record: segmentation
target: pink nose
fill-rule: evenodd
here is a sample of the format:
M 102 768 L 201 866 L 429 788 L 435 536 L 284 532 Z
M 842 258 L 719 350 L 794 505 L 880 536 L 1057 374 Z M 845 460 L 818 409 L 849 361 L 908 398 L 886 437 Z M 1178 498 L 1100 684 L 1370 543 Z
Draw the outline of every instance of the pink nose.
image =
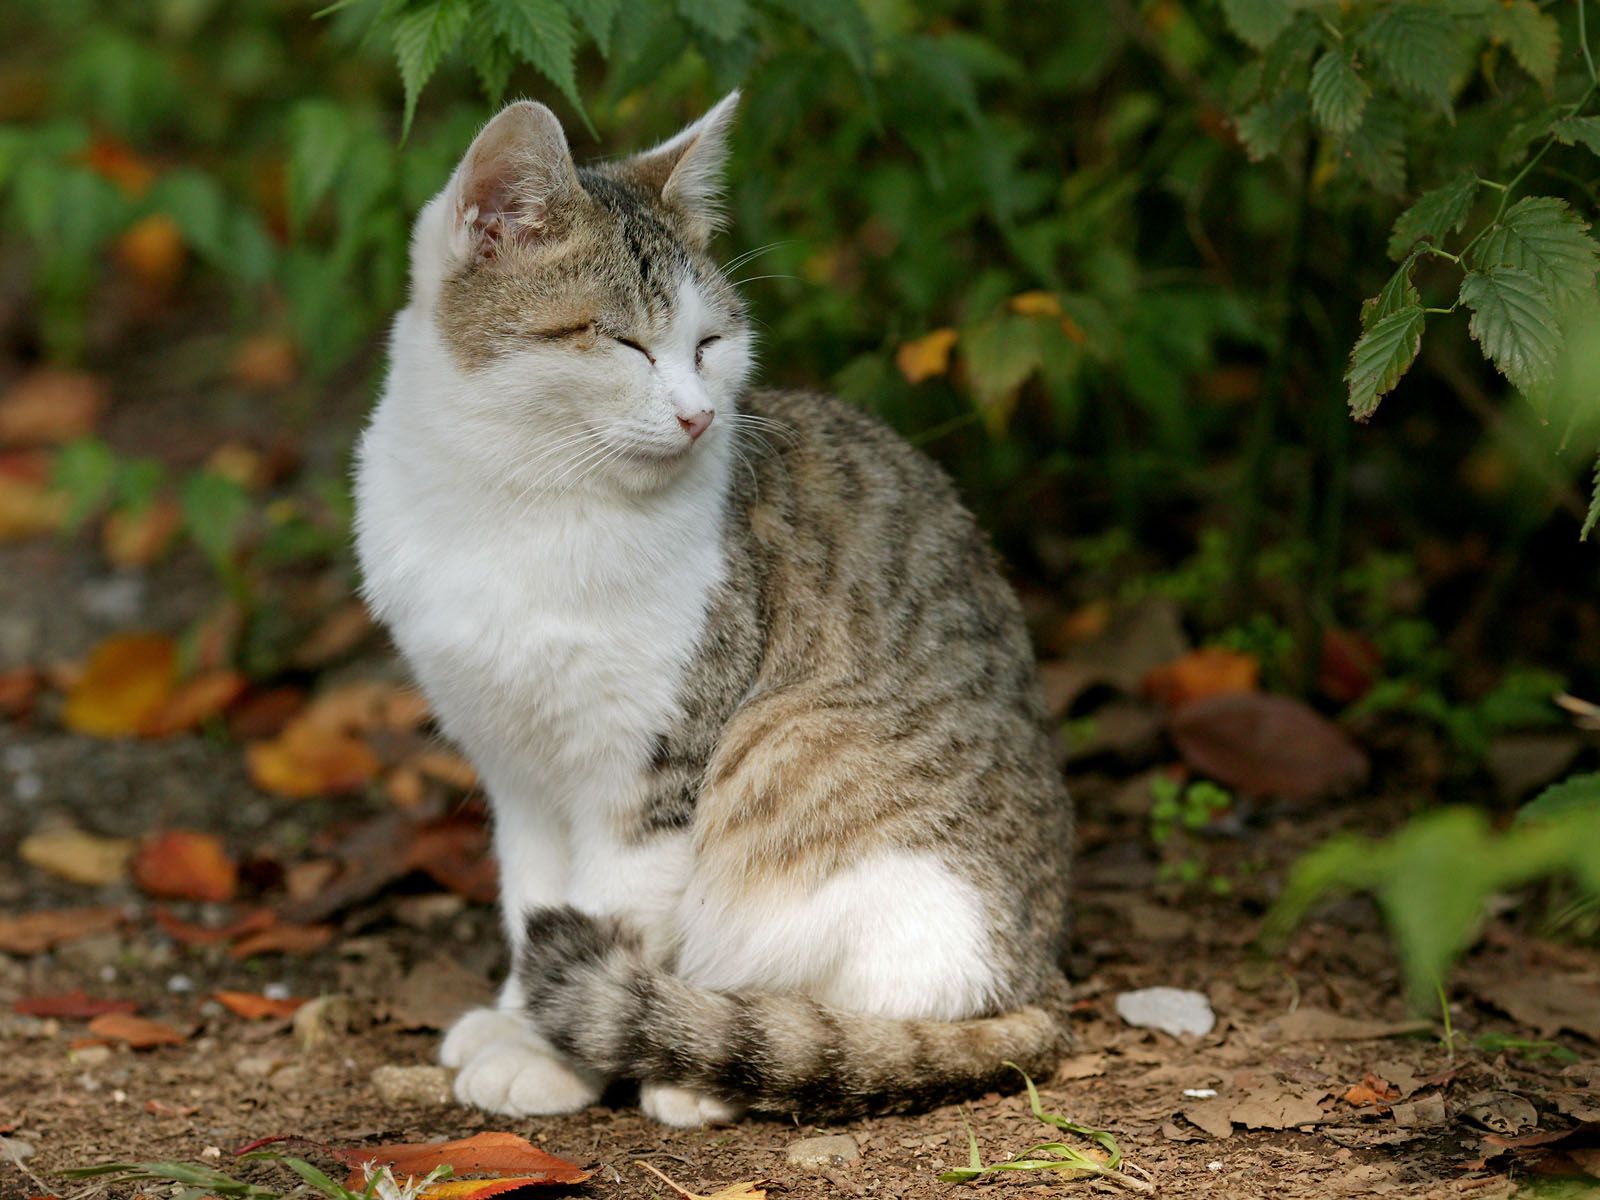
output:
M 679 414 L 677 420 L 680 426 L 689 436 L 693 440 L 697 440 L 711 424 L 715 413 L 709 409 L 686 416 Z

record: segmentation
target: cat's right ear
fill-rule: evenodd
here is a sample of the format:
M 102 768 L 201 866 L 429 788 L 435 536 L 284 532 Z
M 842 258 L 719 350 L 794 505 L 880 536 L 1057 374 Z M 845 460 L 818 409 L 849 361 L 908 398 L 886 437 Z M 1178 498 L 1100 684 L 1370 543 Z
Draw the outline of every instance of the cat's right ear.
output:
M 554 113 L 543 104 L 521 100 L 504 107 L 478 134 L 453 176 L 446 209 L 467 252 L 477 262 L 491 261 L 508 242 L 533 242 L 552 233 L 562 206 L 578 194 L 580 187 L 564 132 Z

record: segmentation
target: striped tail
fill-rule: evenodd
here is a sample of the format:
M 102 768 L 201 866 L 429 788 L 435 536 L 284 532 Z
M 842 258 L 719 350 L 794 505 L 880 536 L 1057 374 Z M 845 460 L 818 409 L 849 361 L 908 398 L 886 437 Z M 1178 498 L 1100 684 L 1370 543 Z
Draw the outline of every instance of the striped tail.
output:
M 806 997 L 789 994 L 726 994 L 700 988 L 647 963 L 631 933 L 618 921 L 589 917 L 569 907 L 535 909 L 527 918 L 528 942 L 518 969 L 531 1021 L 554 1047 L 580 1067 L 607 1077 L 673 1084 L 758 1110 L 799 1113 L 816 1120 L 920 1109 L 990 1090 L 1011 1090 L 1021 1083 L 1007 1060 L 1038 1078 L 1053 1072 L 1066 1046 L 1064 1022 L 1043 1007 L 1029 1007 L 996 1016 L 955 1021 L 882 1018 L 832 1009 Z

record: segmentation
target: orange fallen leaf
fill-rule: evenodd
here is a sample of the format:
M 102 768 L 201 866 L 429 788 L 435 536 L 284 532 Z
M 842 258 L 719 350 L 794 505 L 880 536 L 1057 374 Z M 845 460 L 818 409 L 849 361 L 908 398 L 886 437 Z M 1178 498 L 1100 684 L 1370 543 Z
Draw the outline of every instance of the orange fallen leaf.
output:
M 170 291 L 182 275 L 187 255 L 180 227 L 169 215 L 154 213 L 139 220 L 122 233 L 114 242 L 113 253 L 119 265 L 141 284 L 155 292 L 164 293 Z
M 188 830 L 169 830 L 143 840 L 134 860 L 133 873 L 135 883 L 148 894 L 164 897 L 218 902 L 231 900 L 237 890 L 238 878 L 237 866 L 215 836 Z
M 334 1150 L 334 1158 L 353 1169 L 345 1186 L 358 1190 L 366 1185 L 362 1165 L 370 1163 L 375 1167 L 390 1166 L 398 1176 L 424 1177 L 436 1167 L 448 1164 L 456 1175 L 483 1174 L 519 1178 L 523 1187 L 531 1181 L 543 1184 L 574 1184 L 586 1181 L 594 1173 L 537 1148 L 520 1136 L 502 1132 L 487 1132 L 464 1139 L 440 1143 L 406 1144 Z
M 259 954 L 271 953 L 304 954 L 315 952 L 331 942 L 335 933 L 333 927 L 326 925 L 302 925 L 283 923 L 275 923 L 238 939 L 229 949 L 229 957 L 242 960 Z
M 946 327 L 935 330 L 919 338 L 903 343 L 896 352 L 896 365 L 903 377 L 910 383 L 915 384 L 948 372 L 952 353 L 959 335 L 954 329 Z
M 731 1184 L 713 1193 L 703 1195 L 695 1193 L 678 1184 L 652 1165 L 641 1161 L 636 1161 L 636 1165 L 656 1176 L 674 1190 L 684 1200 L 765 1200 L 767 1192 L 758 1186 L 759 1180 L 749 1181 Z
M 230 373 L 235 381 L 243 386 L 260 390 L 278 390 L 291 384 L 299 377 L 299 357 L 295 344 L 289 338 L 273 334 L 262 334 L 245 338 L 235 350 L 230 366 Z
M 178 1045 L 187 1040 L 186 1035 L 170 1025 L 153 1019 L 139 1017 L 123 1012 L 110 1012 L 94 1018 L 88 1025 L 89 1032 L 96 1037 L 125 1043 L 134 1049 L 146 1049 L 164 1045 Z
M 0 397 L 0 445 L 17 446 L 57 445 L 84 437 L 93 432 L 108 402 L 107 390 L 99 377 L 84 372 L 55 368 L 39 368 L 27 374 Z
M 430 712 L 425 698 L 415 689 L 380 682 L 366 681 L 345 684 L 328 690 L 315 697 L 302 713 L 300 721 L 320 729 L 350 733 L 366 733 L 382 729 L 397 732 L 409 732 L 429 720 Z
M 527 1187 L 550 1185 L 553 1181 L 543 1176 L 524 1176 L 508 1178 L 469 1180 L 465 1179 L 448 1179 L 428 1186 L 418 1194 L 417 1200 L 483 1200 Z
M 19 857 L 24 861 L 62 879 L 86 886 L 101 886 L 118 882 L 126 877 L 128 864 L 134 849 L 133 841 L 127 839 L 103 837 L 74 828 L 62 828 L 33 834 L 23 839 L 18 848 Z
M 109 1013 L 135 1013 L 137 1006 L 134 1001 L 92 998 L 80 989 L 69 993 L 24 998 L 16 1001 L 12 1007 L 18 1014 L 76 1020 L 87 1020 Z
M 277 999 L 260 994 L 220 990 L 213 993 L 213 998 L 233 1013 L 248 1020 L 273 1019 L 288 1019 L 307 1001 L 303 998 L 285 998 Z
M 414 755 L 409 761 L 422 775 L 461 791 L 470 791 L 477 787 L 478 781 L 476 771 L 468 761 L 459 755 L 448 751 L 428 751 Z
M 242 442 L 230 441 L 219 446 L 207 457 L 205 469 L 209 472 L 230 480 L 246 490 L 254 491 L 267 483 L 267 473 L 263 457 L 259 451 Z
M 161 497 L 140 510 L 117 510 L 107 516 L 101 527 L 101 546 L 109 562 L 118 567 L 129 568 L 149 565 L 165 554 L 174 542 L 182 521 L 180 506 L 169 497 Z
M 43 681 L 41 672 L 36 668 L 29 666 L 21 666 L 0 673 L 0 717 L 14 719 L 30 714 Z
M 311 723 L 303 715 L 290 722 L 275 739 L 250 743 L 246 749 L 247 765 L 252 781 L 263 790 L 296 799 L 358 791 L 381 771 L 382 763 L 367 743 L 355 735 Z
M 197 728 L 222 714 L 244 691 L 247 682 L 242 675 L 233 670 L 219 670 L 204 673 L 184 682 L 144 720 L 139 732 L 146 737 L 162 737 Z
M 19 954 L 34 954 L 83 937 L 117 928 L 125 919 L 121 909 L 109 907 L 77 908 L 48 910 L 9 917 L 0 916 L 0 952 Z
M 306 695 L 298 688 L 285 685 L 250 694 L 228 711 L 228 727 L 231 737 L 242 740 L 270 739 L 277 736 L 306 705 Z
M 475 903 L 492 903 L 498 895 L 498 874 L 496 861 L 489 848 L 487 830 L 475 823 L 446 820 L 418 831 L 408 854 L 408 867 L 424 872 L 446 889 Z
M 26 538 L 56 531 L 64 525 L 70 508 L 70 497 L 65 493 L 49 489 L 48 484 L 0 474 L 0 540 Z
M 156 170 L 124 143 L 104 135 L 97 135 L 82 155 L 84 162 L 92 171 L 116 185 L 127 197 L 136 199 L 144 195 L 156 179 Z
M 185 922 L 177 918 L 167 908 L 158 906 L 152 913 L 157 926 L 168 936 L 186 946 L 215 944 L 231 941 L 276 925 L 277 919 L 273 912 L 264 908 L 250 910 L 224 926 L 212 927 Z
M 63 712 L 64 723 L 75 732 L 114 737 L 135 734 L 144 722 L 170 695 L 176 683 L 176 647 L 171 639 L 161 634 L 138 633 L 115 636 L 97 646 L 67 697 Z
M 383 788 L 390 801 L 400 808 L 408 810 L 415 810 L 421 805 L 425 797 L 425 792 L 423 776 L 413 765 L 403 765 L 385 774 Z
M 1145 695 L 1168 708 L 1175 709 L 1191 702 L 1215 696 L 1255 692 L 1259 687 L 1260 664 L 1254 656 L 1214 646 L 1201 648 L 1150 671 L 1143 680 L 1142 689 Z
M 1398 1088 L 1372 1073 L 1368 1071 L 1360 1083 L 1353 1085 L 1345 1092 L 1343 1097 L 1346 1102 L 1355 1107 L 1377 1106 L 1386 1109 L 1388 1103 L 1399 1098 L 1400 1093 Z

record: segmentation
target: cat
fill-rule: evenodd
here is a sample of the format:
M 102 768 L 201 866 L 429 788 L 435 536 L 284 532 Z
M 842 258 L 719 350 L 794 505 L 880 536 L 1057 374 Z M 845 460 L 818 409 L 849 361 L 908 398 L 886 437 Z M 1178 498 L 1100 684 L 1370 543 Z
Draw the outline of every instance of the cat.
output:
M 393 323 L 387 384 L 358 446 L 357 541 L 367 602 L 389 629 L 448 735 L 471 756 L 490 800 L 512 969 L 495 1006 L 467 1013 L 447 1032 L 440 1051 L 462 1103 L 513 1116 L 574 1110 L 593 1104 L 611 1080 L 638 1080 L 644 1112 L 678 1127 L 730 1120 L 746 1109 L 821 1117 L 901 1110 L 1018 1082 L 1008 1060 L 1036 1074 L 1052 1070 L 1065 1042 L 1062 973 L 1072 812 L 1052 755 L 1022 613 L 984 537 L 940 469 L 872 416 L 826 396 L 750 389 L 755 340 L 743 300 L 709 253 L 737 92 L 653 151 L 577 168 L 555 114 L 524 100 L 495 115 L 414 226 L 409 302 Z

